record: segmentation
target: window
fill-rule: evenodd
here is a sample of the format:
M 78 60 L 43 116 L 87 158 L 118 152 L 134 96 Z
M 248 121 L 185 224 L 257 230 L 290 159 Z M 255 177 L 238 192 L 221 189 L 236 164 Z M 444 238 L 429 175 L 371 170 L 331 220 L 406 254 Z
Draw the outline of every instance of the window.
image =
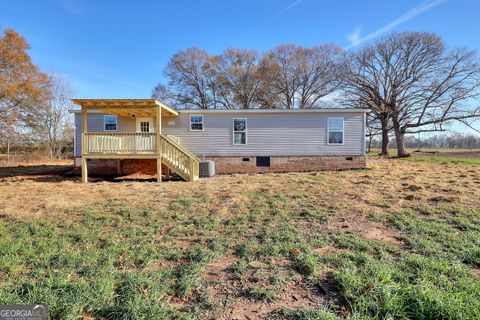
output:
M 190 118 L 190 130 L 193 131 L 203 131 L 204 129 L 204 119 L 203 115 L 191 115 Z
M 140 124 L 140 130 L 143 134 L 144 132 L 146 133 L 150 132 L 150 122 L 148 121 L 141 121 Z
M 117 131 L 117 116 L 115 115 L 105 115 L 104 118 L 104 131 Z
M 344 118 L 340 117 L 336 117 L 334 118 L 328 118 L 328 144 L 343 144 L 344 138 Z
M 247 142 L 247 119 L 233 119 L 233 144 L 236 145 L 245 145 Z

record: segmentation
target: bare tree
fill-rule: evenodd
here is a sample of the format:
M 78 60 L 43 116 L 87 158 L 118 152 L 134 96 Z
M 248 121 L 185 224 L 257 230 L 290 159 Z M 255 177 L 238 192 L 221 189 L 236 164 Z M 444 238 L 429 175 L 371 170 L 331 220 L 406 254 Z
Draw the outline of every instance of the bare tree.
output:
M 262 74 L 263 84 L 271 90 L 280 96 L 281 107 L 289 109 L 296 108 L 314 108 L 319 106 L 319 100 L 333 92 L 339 87 L 341 78 L 339 73 L 340 69 L 339 66 L 343 52 L 339 47 L 330 44 L 308 48 L 288 44 L 278 46 L 265 54 L 260 64 L 260 71 Z
M 215 69 L 218 97 L 223 103 L 225 108 L 250 109 L 255 108 L 257 105 L 259 92 L 261 84 L 261 80 L 258 76 L 258 69 L 257 65 L 258 57 L 258 52 L 253 50 L 230 48 L 215 58 Z
M 62 158 L 66 144 L 73 138 L 71 130 L 72 126 L 70 122 L 68 111 L 72 106 L 71 101 L 73 94 L 73 89 L 65 78 L 58 74 L 49 74 L 50 92 L 49 96 L 40 107 L 36 108 L 29 119 L 28 123 L 33 132 L 33 136 L 37 138 L 38 142 L 45 142 L 47 152 L 50 158 Z
M 434 34 L 422 32 L 406 32 L 402 33 L 394 33 L 370 45 L 351 55 L 345 65 L 345 102 L 360 107 L 370 108 L 382 124 L 382 154 L 388 154 L 388 135 L 391 122 L 397 146 L 398 156 L 407 156 L 404 141 L 405 134 L 423 132 L 442 131 L 445 124 L 454 120 L 465 121 L 479 116 L 480 109 L 474 106 L 479 95 L 480 79 L 480 69 L 477 57 L 473 51 L 462 49 L 447 50 L 441 38 Z
M 375 113 L 368 113 L 366 116 L 366 138 L 368 139 L 367 144 L 367 152 L 370 153 L 371 151 L 373 140 L 374 140 L 376 136 L 380 135 L 382 132 L 382 125 L 377 117 Z
M 297 71 L 297 65 L 295 56 L 299 49 L 297 45 L 287 44 L 285 45 L 280 45 L 269 51 L 264 55 L 260 63 L 260 70 L 263 80 L 263 85 L 269 90 L 279 96 L 280 105 L 278 107 L 289 109 L 295 108 L 295 95 L 300 85 L 299 82 L 299 75 Z
M 298 102 L 298 106 L 300 109 L 317 107 L 320 99 L 332 93 L 339 88 L 341 82 L 340 71 L 339 67 L 342 60 L 343 50 L 335 45 L 328 44 L 326 45 L 318 46 L 311 48 L 299 48 L 295 56 L 296 60 L 296 72 L 299 78 L 299 86 L 297 90 Z
M 393 35 L 380 44 L 380 49 L 388 55 L 393 55 L 395 63 L 390 66 L 392 93 L 390 103 L 392 123 L 397 143 L 398 156 L 407 156 L 404 140 L 405 134 L 423 132 L 442 131 L 445 124 L 455 120 L 464 121 L 480 116 L 480 110 L 477 99 L 480 95 L 480 64 L 475 52 L 462 48 L 447 51 L 441 38 L 435 35 L 427 33 L 403 33 Z
M 382 139 L 382 145 L 380 155 L 389 155 L 389 134 L 391 129 L 390 116 L 390 109 L 388 105 L 389 96 L 388 83 L 388 79 L 384 73 L 384 69 L 378 65 L 377 54 L 374 46 L 368 46 L 357 52 L 348 54 L 344 61 L 342 74 L 343 78 L 342 85 L 343 91 L 342 98 L 340 98 L 341 103 L 348 106 L 356 108 L 365 108 L 371 110 L 371 115 L 375 120 L 366 124 L 378 125 L 379 123 Z
M 350 56 L 346 63 L 345 82 L 346 102 L 361 107 L 371 108 L 382 124 L 383 140 L 382 154 L 389 151 L 384 148 L 388 142 L 389 120 L 395 134 L 398 156 L 407 156 L 404 141 L 405 134 L 423 132 L 442 131 L 445 124 L 453 120 L 465 121 L 479 116 L 480 109 L 474 106 L 479 95 L 480 79 L 480 69 L 477 57 L 474 52 L 464 49 L 447 50 L 441 38 L 431 33 L 419 32 L 405 32 L 392 34 Z
M 211 59 L 207 52 L 198 48 L 193 47 L 186 50 L 175 53 L 167 65 L 165 70 L 165 74 L 169 81 L 168 85 L 178 104 L 188 108 L 194 108 L 207 109 L 216 106 L 216 87 L 213 76 L 210 71 L 213 69 L 210 67 Z
M 152 91 L 151 97 L 158 100 L 167 105 L 176 109 L 180 108 L 183 106 L 177 104 L 178 102 L 176 98 L 175 99 L 175 94 L 165 85 L 161 83 L 160 83 L 156 85 Z

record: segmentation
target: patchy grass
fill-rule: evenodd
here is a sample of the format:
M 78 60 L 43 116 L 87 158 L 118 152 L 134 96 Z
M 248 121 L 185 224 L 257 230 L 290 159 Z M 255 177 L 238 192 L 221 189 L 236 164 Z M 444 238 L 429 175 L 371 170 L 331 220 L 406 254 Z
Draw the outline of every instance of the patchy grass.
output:
M 480 281 L 478 275 L 480 264 L 480 171 L 476 165 L 440 164 L 374 159 L 367 170 L 334 172 L 220 176 L 212 180 L 189 183 L 178 182 L 161 184 L 138 182 L 80 184 L 77 178 L 48 177 L 36 178 L 17 176 L 10 170 L 0 183 L 0 303 L 47 303 L 51 319 L 78 319 L 89 315 L 98 319 L 257 319 L 478 319 L 480 315 Z

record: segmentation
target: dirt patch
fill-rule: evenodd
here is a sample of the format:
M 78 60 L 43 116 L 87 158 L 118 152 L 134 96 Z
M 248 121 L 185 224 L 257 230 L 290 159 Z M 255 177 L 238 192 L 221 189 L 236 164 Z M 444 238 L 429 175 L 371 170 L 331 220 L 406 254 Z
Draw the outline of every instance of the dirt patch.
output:
M 308 284 L 302 276 L 295 271 L 290 260 L 282 258 L 275 259 L 269 264 L 259 261 L 249 262 L 249 269 L 240 278 L 233 270 L 240 260 L 235 256 L 226 257 L 208 265 L 204 274 L 207 290 L 217 304 L 213 311 L 206 313 L 204 318 L 227 319 L 267 319 L 273 314 L 283 308 L 295 309 L 306 308 L 311 309 L 317 307 L 326 300 L 323 294 L 318 287 Z M 248 292 L 252 284 L 262 288 L 273 288 L 268 279 L 272 274 L 286 282 L 275 288 L 276 296 L 273 301 L 263 301 L 249 296 Z
M 322 255 L 322 256 L 326 256 L 334 254 L 338 254 L 350 251 L 348 250 L 343 248 L 339 248 L 329 245 L 323 247 L 314 249 L 313 248 L 312 253 Z
M 230 257 L 226 257 L 208 265 L 205 270 L 204 277 L 207 281 L 211 282 L 215 282 L 219 280 L 220 279 L 221 280 L 225 278 L 228 269 L 240 260 L 236 257 L 232 256 Z
M 380 241 L 393 245 L 399 248 L 404 248 L 404 243 L 396 238 L 394 231 L 391 229 L 386 228 L 382 226 L 381 227 L 377 226 L 372 226 L 365 230 L 362 234 L 362 236 L 366 238 L 366 239 Z
M 219 319 L 239 320 L 248 319 L 269 319 L 271 315 L 282 309 L 312 309 L 317 308 L 326 301 L 322 299 L 320 291 L 316 288 L 300 287 L 296 284 L 291 284 L 285 288 L 285 292 L 280 295 L 277 301 L 268 303 L 245 298 L 236 299 L 230 302 L 225 308 L 225 312 Z

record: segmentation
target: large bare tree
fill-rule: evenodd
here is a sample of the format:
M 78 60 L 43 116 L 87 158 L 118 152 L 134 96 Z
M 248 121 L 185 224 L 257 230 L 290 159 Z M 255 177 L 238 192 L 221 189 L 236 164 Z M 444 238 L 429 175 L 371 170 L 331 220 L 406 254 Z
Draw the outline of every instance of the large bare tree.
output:
M 265 53 L 260 63 L 260 71 L 262 75 L 263 85 L 269 91 L 279 96 L 280 105 L 276 108 L 281 108 L 292 109 L 295 105 L 295 95 L 299 87 L 299 76 L 297 72 L 297 65 L 295 59 L 296 52 L 301 48 L 292 44 L 283 44 L 285 45 L 280 45 Z
M 264 86 L 268 87 L 270 91 L 274 92 L 280 96 L 281 107 L 289 109 L 296 108 L 304 109 L 318 107 L 320 99 L 332 93 L 338 88 L 341 78 L 339 73 L 340 69 L 339 66 L 343 52 L 339 47 L 331 44 L 306 48 L 290 44 L 280 45 L 265 54 L 260 64 L 260 71 L 264 80 Z
M 340 100 L 342 104 L 352 107 L 371 109 L 370 118 L 375 120 L 367 122 L 371 130 L 376 131 L 378 126 L 381 133 L 382 139 L 381 155 L 389 155 L 389 134 L 391 129 L 390 110 L 387 103 L 389 99 L 388 80 L 384 73 L 383 69 L 379 67 L 374 46 L 368 46 L 359 51 L 348 54 L 344 62 L 342 87 L 343 91 Z
M 229 48 L 220 55 L 215 57 L 214 64 L 216 78 L 218 98 L 221 100 L 225 108 L 230 109 L 234 108 L 239 109 L 251 109 L 257 107 L 261 83 L 258 73 L 258 52 L 253 50 Z
M 192 47 L 174 54 L 167 65 L 164 73 L 169 81 L 168 85 L 170 90 L 173 94 L 178 104 L 186 108 L 194 108 L 207 109 L 216 106 L 216 86 L 210 64 L 211 58 L 206 51 L 198 48 Z
M 382 153 L 388 153 L 387 149 L 389 128 L 393 129 L 396 138 L 398 157 L 407 156 L 404 140 L 405 134 L 423 132 L 442 131 L 445 124 L 455 120 L 464 122 L 479 116 L 478 102 L 480 83 L 480 67 L 475 52 L 462 48 L 448 50 L 440 37 L 432 33 L 420 32 L 403 32 L 389 35 L 351 55 L 345 65 L 345 103 L 371 109 L 382 123 L 383 143 Z

